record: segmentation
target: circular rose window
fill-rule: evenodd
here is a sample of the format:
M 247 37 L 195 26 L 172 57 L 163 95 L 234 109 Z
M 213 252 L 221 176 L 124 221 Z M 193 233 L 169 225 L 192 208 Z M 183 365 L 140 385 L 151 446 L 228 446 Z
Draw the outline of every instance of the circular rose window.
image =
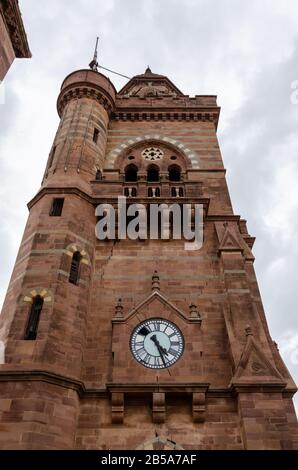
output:
M 162 150 L 158 148 L 154 147 L 147 147 L 142 153 L 143 158 L 148 161 L 155 161 L 160 160 L 162 159 L 164 154 Z

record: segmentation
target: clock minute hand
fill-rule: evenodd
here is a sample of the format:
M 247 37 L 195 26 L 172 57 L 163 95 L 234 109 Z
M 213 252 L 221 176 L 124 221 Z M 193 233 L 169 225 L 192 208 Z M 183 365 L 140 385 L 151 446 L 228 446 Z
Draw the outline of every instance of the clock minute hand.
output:
M 158 350 L 163 363 L 166 368 L 166 363 L 164 358 L 164 354 L 168 355 L 167 354 L 166 350 L 161 346 L 156 337 L 156 335 L 153 335 L 150 339 L 153 341 L 156 346 Z
M 166 349 L 160 345 L 159 341 L 157 340 L 156 335 L 153 335 L 150 339 L 154 342 L 157 347 L 160 348 L 163 354 L 168 355 L 168 353 Z
M 155 335 L 151 337 L 152 340 L 156 345 L 158 347 L 162 350 L 162 353 L 166 356 L 168 355 L 168 351 L 162 346 L 156 337 L 156 335 Z

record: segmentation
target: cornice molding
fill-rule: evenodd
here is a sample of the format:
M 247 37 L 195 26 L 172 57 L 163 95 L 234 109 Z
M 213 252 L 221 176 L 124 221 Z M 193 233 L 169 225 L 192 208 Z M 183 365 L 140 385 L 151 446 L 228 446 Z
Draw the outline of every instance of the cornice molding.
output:
M 249 384 L 235 384 L 231 387 L 221 388 L 212 388 L 209 383 L 204 382 L 158 383 L 108 383 L 102 387 L 89 387 L 82 381 L 75 378 L 40 369 L 23 370 L 4 369 L 0 371 L 0 383 L 9 382 L 43 382 L 48 383 L 76 391 L 80 398 L 108 398 L 111 393 L 119 392 L 123 393 L 142 394 L 150 392 L 179 393 L 188 394 L 202 392 L 206 393 L 206 396 L 220 397 L 224 396 L 229 397 L 236 394 L 242 393 L 254 393 L 258 392 L 273 393 L 278 393 L 282 392 L 283 396 L 291 397 L 296 393 L 296 389 L 287 389 L 284 384 L 255 384 L 252 382 Z
M 32 56 L 29 47 L 20 9 L 17 0 L 3 0 L 0 4 L 0 11 L 4 21 L 10 37 L 11 41 L 16 57 L 21 58 L 29 58 Z
M 128 109 L 116 109 L 112 114 L 112 119 L 119 121 L 192 121 L 213 122 L 216 128 L 217 128 L 219 117 L 219 112 L 215 110 L 190 109 L 185 112 L 185 108 L 181 109 L 177 108 L 171 109 L 145 107 L 139 110 L 127 108 Z
M 113 101 L 105 90 L 96 84 L 92 84 L 81 82 L 79 83 L 71 84 L 65 88 L 61 90 L 57 102 L 57 109 L 60 119 L 66 105 L 71 101 L 77 99 L 87 98 L 92 99 L 96 101 L 110 114 L 114 108 L 114 103 Z

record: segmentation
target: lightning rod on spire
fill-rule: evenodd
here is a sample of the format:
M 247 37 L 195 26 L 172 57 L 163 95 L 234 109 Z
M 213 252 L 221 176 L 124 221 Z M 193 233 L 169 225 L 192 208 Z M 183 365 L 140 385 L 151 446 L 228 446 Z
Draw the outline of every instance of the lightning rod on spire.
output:
M 98 70 L 99 65 L 97 60 L 98 56 L 98 47 L 99 37 L 97 37 L 93 60 L 91 61 L 89 65 L 90 69 L 97 72 Z

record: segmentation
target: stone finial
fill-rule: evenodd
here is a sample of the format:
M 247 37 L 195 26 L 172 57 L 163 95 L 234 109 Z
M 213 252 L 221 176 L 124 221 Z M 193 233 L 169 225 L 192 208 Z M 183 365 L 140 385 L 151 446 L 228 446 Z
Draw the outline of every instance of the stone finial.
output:
M 200 325 L 201 325 L 202 321 L 201 316 L 196 305 L 195 304 L 191 304 L 189 307 L 190 316 L 190 320 L 193 321 L 194 321 Z
M 152 72 L 149 66 L 150 65 L 148 65 L 145 71 L 145 74 L 152 74 Z
M 253 336 L 252 329 L 250 325 L 247 325 L 245 329 L 246 336 Z
M 154 271 L 154 273 L 152 277 L 152 290 L 160 290 L 160 279 L 157 271 Z
M 120 298 L 119 297 L 117 305 L 115 307 L 115 317 L 118 318 L 123 318 L 123 310 L 122 299 Z

